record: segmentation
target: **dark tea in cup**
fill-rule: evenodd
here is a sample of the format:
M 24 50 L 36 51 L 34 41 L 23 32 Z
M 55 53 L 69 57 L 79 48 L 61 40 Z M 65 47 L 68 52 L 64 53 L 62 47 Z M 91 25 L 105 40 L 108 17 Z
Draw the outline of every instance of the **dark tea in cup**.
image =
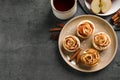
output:
M 51 0 L 51 5 L 53 13 L 56 17 L 63 20 L 71 18 L 76 12 L 77 10 L 77 0 Z
M 53 0 L 53 4 L 56 9 L 57 10 L 62 11 L 66 11 L 70 9 L 74 6 L 75 2 L 75 0 Z

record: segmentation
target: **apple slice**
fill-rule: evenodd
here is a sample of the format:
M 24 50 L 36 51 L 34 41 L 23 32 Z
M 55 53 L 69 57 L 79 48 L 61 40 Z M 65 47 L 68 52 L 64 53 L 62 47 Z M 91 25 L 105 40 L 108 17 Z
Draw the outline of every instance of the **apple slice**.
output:
M 93 12 L 93 13 L 97 14 L 101 11 L 100 4 L 100 0 L 92 0 L 91 5 L 91 9 Z
M 110 0 L 101 0 L 101 12 L 104 13 L 108 11 L 110 9 L 112 5 L 112 1 Z

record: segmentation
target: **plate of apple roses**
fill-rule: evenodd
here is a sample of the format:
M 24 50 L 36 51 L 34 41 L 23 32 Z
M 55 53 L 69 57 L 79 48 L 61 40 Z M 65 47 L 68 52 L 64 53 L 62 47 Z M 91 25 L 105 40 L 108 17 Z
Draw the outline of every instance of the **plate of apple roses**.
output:
M 61 32 L 60 33 L 58 44 L 60 53 L 65 62 L 70 66 L 75 69 L 79 71 L 86 72 L 93 72 L 98 71 L 104 68 L 108 65 L 109 65 L 111 61 L 112 61 L 115 56 L 118 47 L 118 43 L 116 34 L 110 24 L 103 19 L 99 17 L 92 15 L 80 15 L 82 16 L 78 16 L 72 19 L 65 24 Z
M 103 16 L 107 16 L 112 14 L 116 12 L 120 7 L 119 2 L 120 4 L 120 0 L 84 0 L 85 2 L 86 7 L 92 12 L 97 15 Z

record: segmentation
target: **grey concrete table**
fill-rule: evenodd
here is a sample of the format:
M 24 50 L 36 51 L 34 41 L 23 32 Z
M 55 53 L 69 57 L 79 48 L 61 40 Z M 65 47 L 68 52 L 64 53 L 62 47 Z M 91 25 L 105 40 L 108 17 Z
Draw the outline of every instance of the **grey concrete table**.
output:
M 50 4 L 50 0 L 0 0 L 0 80 L 120 80 L 120 49 L 119 47 L 115 57 L 111 64 L 104 69 L 98 72 L 92 73 L 85 73 L 79 72 L 68 66 L 61 57 L 58 48 L 57 41 L 51 40 L 50 37 L 51 33 L 49 31 L 50 28 L 55 26 L 56 23 L 65 23 L 69 20 L 64 21 L 57 19 L 52 13 Z M 79 6 L 76 14 L 74 15 L 76 16 L 80 15 L 85 14 Z M 118 31 L 117 30 L 118 42 L 120 39 L 120 32 Z M 110 19 L 107 17 L 105 17 L 105 19 Z

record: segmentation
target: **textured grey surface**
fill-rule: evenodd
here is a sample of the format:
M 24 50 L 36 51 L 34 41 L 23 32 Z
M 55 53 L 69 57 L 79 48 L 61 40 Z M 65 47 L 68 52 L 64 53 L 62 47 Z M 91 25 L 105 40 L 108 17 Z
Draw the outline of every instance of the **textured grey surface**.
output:
M 67 65 L 61 57 L 59 53 L 57 42 L 50 39 L 51 32 L 50 34 L 49 29 L 49 28 L 54 27 L 56 23 L 65 23 L 69 20 L 63 21 L 62 21 L 56 18 L 52 13 L 50 4 L 50 0 L 0 0 L 0 80 L 120 80 L 120 75 L 119 77 L 120 71 L 120 49 L 119 47 L 115 57 L 111 64 L 104 69 L 98 72 L 92 73 L 85 73 L 79 72 L 73 69 Z M 75 16 L 79 15 L 84 14 L 84 13 L 78 5 L 78 10 Z M 117 32 L 118 40 L 119 42 L 120 40 L 120 32 Z

